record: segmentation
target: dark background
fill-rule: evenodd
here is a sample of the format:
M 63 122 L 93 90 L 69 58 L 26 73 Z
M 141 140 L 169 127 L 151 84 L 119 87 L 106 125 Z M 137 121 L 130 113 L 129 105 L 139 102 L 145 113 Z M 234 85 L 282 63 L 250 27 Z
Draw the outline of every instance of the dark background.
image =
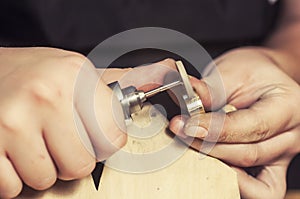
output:
M 209 52 L 211 56 L 215 57 L 233 48 L 250 45 L 260 45 L 265 38 L 269 36 L 276 25 L 281 9 L 281 1 L 273 5 L 266 0 L 189 0 L 182 1 L 178 0 L 151 1 L 145 0 L 121 0 L 117 1 L 101 0 L 80 1 L 76 0 L 62 0 L 40 1 L 32 0 L 16 1 L 2 0 L 0 4 L 0 47 L 40 46 L 55 47 L 81 52 L 86 55 L 97 45 L 102 41 L 115 34 L 128 29 L 147 26 L 170 28 L 184 33 L 198 41 Z M 120 62 L 113 63 L 119 66 L 132 66 L 157 61 L 170 55 L 156 52 L 150 50 L 142 52 L 133 59 L 124 59 Z M 292 161 L 288 174 L 288 188 L 300 189 L 300 155 Z M 192 69 L 188 67 L 188 72 L 193 73 Z

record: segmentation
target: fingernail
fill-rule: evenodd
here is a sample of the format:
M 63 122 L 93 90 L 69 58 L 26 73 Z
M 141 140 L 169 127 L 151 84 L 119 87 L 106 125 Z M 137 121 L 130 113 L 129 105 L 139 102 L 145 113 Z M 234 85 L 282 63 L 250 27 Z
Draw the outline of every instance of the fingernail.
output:
M 171 125 L 170 128 L 171 131 L 177 135 L 184 138 L 188 137 L 183 133 L 184 122 L 182 120 L 178 120 L 175 124 L 176 125 Z
M 205 128 L 198 126 L 190 126 L 186 128 L 184 132 L 185 132 L 185 134 L 189 136 L 201 138 L 205 138 L 208 134 L 208 132 Z

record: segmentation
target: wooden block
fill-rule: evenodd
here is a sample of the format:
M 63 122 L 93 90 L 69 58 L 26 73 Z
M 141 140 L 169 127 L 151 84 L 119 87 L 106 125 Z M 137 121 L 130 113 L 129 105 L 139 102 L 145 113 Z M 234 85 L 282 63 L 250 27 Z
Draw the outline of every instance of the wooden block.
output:
M 134 121 L 133 126 L 128 128 L 129 132 L 128 142 L 121 152 L 114 155 L 106 162 L 114 168 L 105 165 L 100 183 L 99 191 L 96 191 L 91 176 L 76 181 L 66 182 L 58 181 L 50 190 L 37 192 L 26 187 L 18 198 L 40 198 L 44 199 L 61 198 L 88 198 L 121 199 L 180 199 L 184 198 L 189 199 L 197 198 L 210 199 L 231 199 L 240 198 L 237 181 L 236 174 L 232 169 L 217 159 L 202 155 L 195 151 L 184 147 L 184 144 L 170 136 L 166 128 L 168 124 L 165 118 L 148 104 L 140 113 L 133 115 Z M 151 153 L 155 154 L 169 147 L 171 151 L 178 152 L 169 160 L 164 154 L 156 156 L 150 161 L 146 161 Z M 156 129 L 156 133 L 152 135 L 149 129 L 149 122 L 152 129 Z M 137 174 L 119 170 L 127 170 L 136 170 Z M 164 164 L 157 167 L 161 162 L 165 161 Z M 123 157 L 122 153 L 130 155 Z M 139 173 L 144 170 L 148 171 L 145 173 Z M 157 165 L 154 164 L 157 160 Z

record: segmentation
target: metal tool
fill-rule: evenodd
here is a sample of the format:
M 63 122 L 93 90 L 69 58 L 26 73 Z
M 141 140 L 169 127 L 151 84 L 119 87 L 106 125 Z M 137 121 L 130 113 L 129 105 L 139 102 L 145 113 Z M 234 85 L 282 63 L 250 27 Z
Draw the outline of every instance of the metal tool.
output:
M 113 91 L 119 100 L 122 106 L 126 124 L 129 125 L 132 121 L 131 115 L 141 110 L 145 101 L 149 98 L 159 93 L 166 91 L 171 91 L 175 96 L 180 108 L 191 116 L 195 114 L 205 113 L 204 106 L 203 108 L 202 102 L 199 97 L 194 91 L 190 83 L 189 78 L 182 62 L 177 60 L 176 64 L 178 71 L 174 71 L 169 73 L 165 76 L 164 83 L 165 85 L 146 92 L 138 90 L 133 86 L 130 86 L 122 89 L 117 81 L 112 83 L 108 85 Z M 95 186 L 98 191 L 99 184 L 101 175 L 103 171 L 103 163 L 98 163 L 98 164 L 93 173 L 93 179 Z
M 194 91 L 189 81 L 189 79 L 183 64 L 181 61 L 177 61 L 176 64 L 178 72 L 172 72 L 166 75 L 165 81 L 165 85 L 146 92 L 141 91 L 136 89 L 133 85 L 122 89 L 117 81 L 112 83 L 108 85 L 113 91 L 118 98 L 122 106 L 126 122 L 131 122 L 131 114 L 132 114 L 141 110 L 145 101 L 149 98 L 157 94 L 168 90 L 172 90 L 172 91 L 176 96 L 178 98 L 179 104 L 184 109 L 190 114 L 190 116 L 196 113 L 205 113 L 204 108 L 200 99 L 198 95 Z
M 178 81 L 176 81 L 171 83 L 154 89 L 147 92 L 142 91 L 138 90 L 133 86 L 131 86 L 121 89 L 121 88 L 118 82 L 114 82 L 108 85 L 113 90 L 115 94 L 118 98 L 122 106 L 125 118 L 125 120 L 130 121 L 131 119 L 131 114 L 132 114 L 141 110 L 143 106 L 143 103 L 149 98 L 157 94 L 165 91 L 177 86 L 182 85 L 182 82 Z
M 171 90 L 172 92 L 176 97 L 176 99 L 175 99 L 178 103 L 182 111 L 184 111 L 190 115 L 191 116 L 195 115 L 196 114 L 200 114 L 205 113 L 205 110 L 201 100 L 197 93 L 196 94 L 189 80 L 189 77 L 182 62 L 177 60 L 176 64 L 178 71 L 179 72 L 175 72 L 167 74 L 165 78 L 165 83 L 167 83 L 175 81 L 181 81 L 183 86 L 181 87 L 177 87 Z

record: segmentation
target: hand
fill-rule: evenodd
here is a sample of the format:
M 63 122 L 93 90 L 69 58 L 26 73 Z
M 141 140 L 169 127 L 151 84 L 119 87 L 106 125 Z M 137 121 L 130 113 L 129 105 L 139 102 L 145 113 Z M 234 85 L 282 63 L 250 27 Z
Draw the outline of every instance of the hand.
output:
M 59 178 L 65 180 L 77 179 L 89 175 L 94 168 L 96 160 L 102 160 L 107 158 L 126 143 L 126 138 L 124 120 L 120 104 L 113 95 L 111 90 L 106 85 L 104 78 L 99 80 L 99 76 L 92 63 L 82 55 L 72 52 L 49 48 L 0 48 L 0 160 L 0 197 L 9 198 L 17 196 L 22 188 L 22 181 L 34 189 L 41 190 L 48 188 Z M 95 104 L 91 106 L 89 97 L 95 98 Z M 121 72 L 125 74 L 129 70 L 125 70 Z M 95 120 L 92 119 L 95 114 Z
M 72 52 L 49 48 L 0 48 L 0 158 L 0 197 L 13 197 L 18 195 L 22 188 L 22 181 L 34 189 L 41 190 L 48 188 L 59 178 L 65 180 L 77 179 L 90 174 L 94 168 L 96 161 L 105 159 L 125 144 L 126 138 L 124 120 L 120 104 L 106 85 L 112 81 L 120 80 L 124 87 L 128 82 L 128 78 L 137 75 L 142 75 L 148 77 L 135 86 L 147 86 L 146 90 L 152 87 L 149 83 L 161 84 L 164 74 L 170 69 L 175 67 L 174 61 L 166 60 L 148 67 L 139 67 L 135 69 L 111 69 L 104 71 L 96 71 L 92 63 L 82 55 Z M 94 98 L 95 107 L 90 105 Z M 97 120 L 92 120 L 94 115 Z M 99 80 L 99 72 L 102 78 Z M 150 71 L 153 76 L 149 76 Z
M 287 168 L 291 160 L 299 150 L 300 129 L 299 128 L 292 131 L 288 131 L 269 139 L 257 143 L 241 144 L 218 143 L 213 147 L 209 153 L 209 155 L 220 159 L 231 166 L 237 173 L 238 181 L 241 197 L 248 199 L 263 199 L 267 198 L 278 199 L 283 199 L 286 191 L 286 176 Z M 202 140 L 189 137 L 180 139 L 189 144 L 193 148 L 199 151 L 206 151 L 202 144 Z M 244 169 L 258 166 L 257 174 L 253 176 L 247 173 Z
M 57 177 L 66 180 L 80 178 L 87 175 L 93 170 L 96 161 L 95 154 L 105 150 L 105 154 L 100 154 L 97 158 L 104 158 L 125 144 L 126 136 L 122 129 L 118 128 L 112 114 L 110 103 L 113 97 L 111 90 L 100 80 L 97 86 L 96 97 L 102 104 L 96 103 L 97 109 L 102 110 L 96 112 L 97 119 L 107 121 L 106 126 L 102 126 L 106 135 L 95 132 L 84 114 L 85 104 L 73 93 L 74 87 L 79 70 L 85 68 L 90 79 L 98 80 L 98 76 L 92 64 L 83 56 L 76 53 L 50 48 L 0 48 L 0 65 L 0 164 L 0 197 L 14 197 L 21 191 L 22 181 L 31 187 L 40 190 L 48 188 L 55 182 Z M 100 139 L 89 140 L 88 137 L 96 137 Z M 92 145 L 97 147 L 98 151 L 94 151 Z M 73 122 L 76 116 L 79 122 Z M 81 141 L 90 144 L 85 146 Z M 110 128 L 110 131 L 104 130 Z
M 237 167 L 265 166 L 259 175 L 254 178 L 239 170 L 238 174 L 241 191 L 242 196 L 246 198 L 282 198 L 285 192 L 285 174 L 287 166 L 293 156 L 299 152 L 300 117 L 300 113 L 297 109 L 300 92 L 299 85 L 278 68 L 277 63 L 266 53 L 266 49 L 256 48 L 246 48 L 232 51 L 224 55 L 216 60 L 217 67 L 201 80 L 190 78 L 195 89 L 200 96 L 207 110 L 215 110 L 225 105 L 225 103 L 231 104 L 238 108 L 238 111 L 227 114 L 225 116 L 218 112 L 212 112 L 186 119 L 180 116 L 173 118 L 170 123 L 170 129 L 175 133 L 184 137 L 188 135 L 199 138 L 193 141 L 192 146 L 200 151 L 201 145 L 201 140 L 205 139 L 205 141 L 218 142 L 209 154 Z M 210 126 L 212 120 L 222 120 L 223 117 L 224 121 L 223 126 L 214 127 Z M 223 81 L 223 87 L 214 82 L 214 74 L 219 74 Z M 220 94 L 225 91 L 226 100 L 220 100 Z M 188 137 L 182 139 L 187 142 L 192 138 Z M 220 131 L 214 130 L 222 128 Z
M 133 68 L 129 68 L 121 69 L 117 68 L 103 69 L 96 69 L 105 83 L 107 84 L 111 83 L 115 81 L 119 81 L 121 87 L 134 86 L 140 90 L 147 91 L 162 85 L 164 83 L 164 79 L 165 75 L 171 71 L 175 71 L 176 69 L 175 61 L 169 58 L 159 62 L 147 65 L 140 66 Z M 143 78 L 137 78 L 141 76 Z

